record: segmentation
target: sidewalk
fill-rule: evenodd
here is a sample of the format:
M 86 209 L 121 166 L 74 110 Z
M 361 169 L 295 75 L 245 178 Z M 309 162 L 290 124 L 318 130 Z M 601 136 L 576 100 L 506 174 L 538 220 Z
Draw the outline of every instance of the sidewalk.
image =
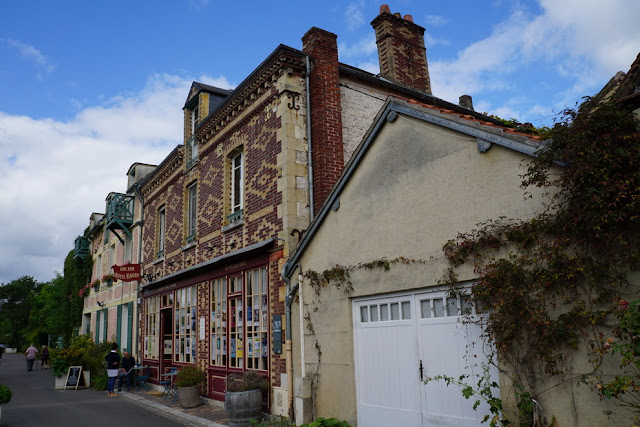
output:
M 228 418 L 225 410 L 215 402 L 208 399 L 200 399 L 205 402 L 196 408 L 183 409 L 178 402 L 172 403 L 172 399 L 168 397 L 161 397 L 161 391 L 151 389 L 151 391 L 132 391 L 128 392 L 124 391 L 119 394 L 119 398 L 131 400 L 135 404 L 146 408 L 157 413 L 161 413 L 167 417 L 175 420 L 186 425 L 220 427 L 229 426 Z

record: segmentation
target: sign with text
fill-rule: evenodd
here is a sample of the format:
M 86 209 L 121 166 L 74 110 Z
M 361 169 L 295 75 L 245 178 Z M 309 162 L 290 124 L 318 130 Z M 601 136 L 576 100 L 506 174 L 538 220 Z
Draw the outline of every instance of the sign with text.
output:
M 128 264 L 123 266 L 113 265 L 113 273 L 114 279 L 120 280 L 124 282 L 137 281 L 141 280 L 141 269 L 140 264 Z

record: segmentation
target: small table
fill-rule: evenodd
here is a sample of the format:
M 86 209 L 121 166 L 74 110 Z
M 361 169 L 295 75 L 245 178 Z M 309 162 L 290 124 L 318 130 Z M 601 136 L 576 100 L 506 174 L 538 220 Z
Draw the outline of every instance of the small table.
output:
M 149 388 L 147 384 L 147 380 L 149 379 L 149 370 L 148 372 L 149 367 L 136 364 L 132 369 L 134 376 L 135 385 L 137 391 L 143 388 L 148 390 Z
M 165 379 L 161 381 L 160 380 L 160 384 L 164 386 L 164 390 L 161 397 L 172 396 L 172 402 L 175 402 L 177 399 L 177 394 L 174 386 L 175 376 L 177 375 L 177 371 L 173 371 L 166 373 L 160 375 Z

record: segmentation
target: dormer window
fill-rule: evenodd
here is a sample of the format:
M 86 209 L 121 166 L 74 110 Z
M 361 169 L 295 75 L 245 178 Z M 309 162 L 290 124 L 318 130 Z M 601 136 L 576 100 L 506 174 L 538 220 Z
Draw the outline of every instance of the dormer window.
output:
M 199 108 L 197 105 L 191 112 L 191 135 L 195 134 L 195 131 L 200 121 L 199 112 Z

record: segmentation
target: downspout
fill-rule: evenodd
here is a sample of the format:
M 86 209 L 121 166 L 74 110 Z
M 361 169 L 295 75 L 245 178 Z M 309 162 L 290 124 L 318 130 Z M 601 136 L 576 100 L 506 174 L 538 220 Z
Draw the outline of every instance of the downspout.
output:
M 285 338 L 286 356 L 286 367 L 288 383 L 288 401 L 289 413 L 295 418 L 293 403 L 293 395 L 294 387 L 293 374 L 291 322 L 291 307 L 295 293 L 299 290 L 299 283 L 297 283 L 291 288 L 289 277 L 285 275 L 287 265 L 285 264 L 281 274 L 282 279 L 286 284 L 287 293 L 285 301 L 286 303 L 286 334 Z M 292 268 L 291 272 L 298 268 L 303 271 L 299 263 Z
M 140 226 L 139 243 L 139 248 L 138 263 L 142 264 L 142 246 L 143 238 L 144 216 L 144 201 L 141 193 L 140 192 L 138 182 L 134 186 L 135 192 L 140 202 L 141 217 L 139 222 Z M 138 351 L 137 354 L 141 362 L 142 360 L 139 344 L 140 306 L 141 302 L 140 297 L 140 287 L 142 276 L 138 282 L 137 280 L 136 289 L 136 320 L 134 323 L 137 329 L 135 334 L 136 342 L 135 346 Z
M 309 192 L 310 224 L 314 218 L 314 195 L 313 176 L 312 153 L 312 143 L 311 120 L 311 107 L 310 84 L 310 74 L 311 68 L 309 56 L 306 56 L 306 93 L 307 115 L 307 130 L 308 152 L 308 172 Z

